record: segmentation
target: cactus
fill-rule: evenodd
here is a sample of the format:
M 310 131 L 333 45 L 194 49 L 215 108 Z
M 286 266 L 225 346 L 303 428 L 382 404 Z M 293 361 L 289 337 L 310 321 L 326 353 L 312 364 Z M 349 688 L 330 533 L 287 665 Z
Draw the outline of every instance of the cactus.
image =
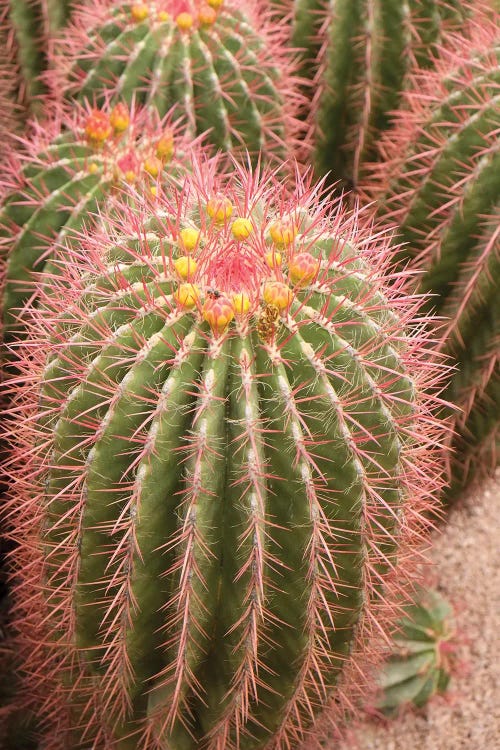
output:
M 452 359 L 458 370 L 450 385 L 448 398 L 462 409 L 454 418 L 457 434 L 453 441 L 452 467 L 450 496 L 467 484 L 481 466 L 495 466 L 498 447 L 498 427 L 500 416 L 500 364 L 499 360 L 500 298 L 499 292 L 500 262 L 499 215 L 500 207 L 500 154 L 498 141 L 500 82 L 500 35 L 497 21 L 487 23 L 483 20 L 471 25 L 465 38 L 456 37 L 443 49 L 435 72 L 416 72 L 412 88 L 406 96 L 406 105 L 397 116 L 395 126 L 382 141 L 380 148 L 383 161 L 375 166 L 365 187 L 368 199 L 378 199 L 378 213 L 399 226 L 398 240 L 407 242 L 399 256 L 402 264 L 410 262 L 422 271 L 420 291 L 434 293 L 433 306 L 445 321 L 439 348 Z
M 394 638 L 394 651 L 387 660 L 379 679 L 381 694 L 376 706 L 378 710 L 390 715 L 410 704 L 421 709 L 436 695 L 445 693 L 448 688 L 454 666 L 454 653 L 456 649 L 456 633 L 452 606 L 435 591 L 419 589 L 415 594 L 412 602 L 405 607 L 405 612 L 398 624 L 398 631 Z
M 44 15 L 44 4 L 39 0 L 0 0 L 0 15 L 2 28 L 7 34 L 7 45 L 11 62 L 15 63 L 19 73 L 18 88 L 16 98 L 26 107 L 27 111 L 37 112 L 40 104 L 40 98 L 46 91 L 46 87 L 40 77 L 47 67 L 48 43 L 47 27 Z
M 274 178 L 238 167 L 222 178 L 212 163 L 195 163 L 181 190 L 159 193 L 142 215 L 125 208 L 113 223 L 60 255 L 66 274 L 49 280 L 19 358 L 20 376 L 8 386 L 16 395 L 8 437 L 14 449 L 7 466 L 13 482 L 7 509 L 18 548 L 12 557 L 17 581 L 13 617 L 25 697 L 47 724 L 51 747 L 226 749 L 282 748 L 296 746 L 322 708 L 333 723 L 343 703 L 341 677 L 373 623 L 381 629 L 398 548 L 426 523 L 424 513 L 441 479 L 435 456 L 441 433 L 428 387 L 438 387 L 438 369 L 425 360 L 425 333 L 408 333 L 408 322 L 421 303 L 404 295 L 401 278 L 388 287 L 388 238 L 361 226 L 362 216 L 318 199 L 318 188 L 298 183 L 294 196 Z
M 129 112 L 126 106 L 118 104 L 111 111 L 107 108 L 100 110 L 75 106 L 53 119 L 49 128 L 44 122 L 34 122 L 31 136 L 25 140 L 26 152 L 13 155 L 13 161 L 5 179 L 3 207 L 0 213 L 0 233 L 4 263 L 2 313 L 5 339 L 9 340 L 23 331 L 22 307 L 34 292 L 38 273 L 58 272 L 52 263 L 54 246 L 72 241 L 84 227 L 95 221 L 108 200 L 125 183 L 145 179 L 155 191 L 158 180 L 174 180 L 179 178 L 187 161 L 185 150 L 193 145 L 172 128 L 169 115 L 162 122 L 142 111 Z
M 340 180 L 343 187 L 356 187 L 363 172 L 363 164 L 373 153 L 378 134 L 387 128 L 391 111 L 397 108 L 406 85 L 410 69 L 416 60 L 428 68 L 432 63 L 434 46 L 447 29 L 460 26 L 469 7 L 467 2 L 440 0 L 340 0 L 331 3 L 324 0 L 300 0 L 294 4 L 293 45 L 303 48 L 301 74 L 312 79 L 310 100 L 312 109 L 308 119 L 315 143 L 315 167 L 319 176 L 329 173 L 331 183 Z M 474 12 L 479 13 L 480 3 L 475 3 Z
M 278 166 L 282 164 L 298 136 L 296 114 L 300 97 L 295 90 L 290 56 L 282 43 L 283 26 L 269 24 L 264 3 L 228 2 L 210 1 L 208 5 L 196 0 L 165 0 L 161 2 L 129 4 L 104 2 L 76 13 L 75 24 L 61 37 L 59 49 L 57 87 L 81 101 L 85 97 L 99 104 L 111 93 L 127 102 L 136 101 L 155 109 L 162 115 L 173 107 L 193 138 L 209 130 L 208 140 L 215 148 L 245 155 L 248 151 L 256 160 L 259 155 Z

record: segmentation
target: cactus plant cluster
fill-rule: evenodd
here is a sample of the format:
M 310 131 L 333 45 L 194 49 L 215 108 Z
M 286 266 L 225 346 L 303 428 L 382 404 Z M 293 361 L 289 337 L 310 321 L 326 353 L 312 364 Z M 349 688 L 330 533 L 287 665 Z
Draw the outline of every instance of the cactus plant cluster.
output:
M 486 406 L 497 398 L 498 275 L 498 13 L 477 2 L 354 0 L 348 3 L 227 0 L 101 0 L 91 5 L 55 1 L 29 5 L 44 18 L 39 25 L 12 3 L 6 17 L 7 52 L 19 49 L 16 86 L 38 109 L 9 148 L 0 191 L 1 270 L 5 415 L 2 438 L 7 447 L 2 544 L 10 546 L 7 667 L 17 673 L 1 736 L 15 748 L 25 724 L 44 750 L 279 750 L 317 746 L 359 707 L 378 650 L 368 636 L 387 632 L 406 579 L 413 577 L 410 549 L 428 529 L 454 445 L 454 482 L 462 483 L 459 469 L 490 447 L 499 416 Z M 436 336 L 436 323 L 411 269 L 428 268 L 422 285 L 434 294 L 446 335 Z M 331 182 L 358 183 L 370 205 L 332 196 Z M 446 398 L 468 407 L 454 420 L 460 430 L 451 438 Z M 450 34 L 472 16 L 464 36 Z M 444 382 L 450 363 L 458 368 L 449 385 Z M 402 113 L 391 126 L 389 111 L 401 105 Z

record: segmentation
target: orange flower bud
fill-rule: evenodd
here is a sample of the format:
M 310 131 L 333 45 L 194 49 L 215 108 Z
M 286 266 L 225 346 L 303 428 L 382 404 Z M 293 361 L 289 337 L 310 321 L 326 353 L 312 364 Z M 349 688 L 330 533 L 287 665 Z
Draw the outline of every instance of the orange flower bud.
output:
M 320 261 L 309 253 L 307 251 L 294 256 L 289 263 L 289 269 L 290 279 L 294 285 L 304 286 L 313 280 L 318 274 L 320 267 Z
M 200 9 L 198 14 L 198 18 L 200 25 L 205 26 L 210 26 L 214 24 L 217 19 L 217 13 L 214 8 L 209 6 L 205 6 Z
M 233 210 L 233 206 L 230 200 L 223 195 L 218 195 L 209 199 L 207 205 L 207 213 L 209 217 L 214 219 L 218 223 L 224 223 L 225 220 L 231 217 Z
M 205 301 L 202 310 L 203 319 L 208 322 L 212 330 L 215 334 L 222 333 L 227 327 L 234 317 L 234 308 L 232 303 L 225 296 L 211 296 L 210 292 Z
M 297 236 L 298 230 L 296 223 L 290 220 L 278 220 L 271 225 L 269 230 L 272 241 L 279 246 L 288 246 L 292 244 Z
M 273 305 L 281 311 L 289 307 L 293 298 L 293 292 L 287 285 L 281 282 L 272 281 L 264 283 L 263 294 L 263 300 L 269 305 Z
M 96 145 L 100 145 L 112 135 L 112 128 L 109 117 L 103 112 L 95 108 L 86 119 L 85 128 L 85 133 L 89 141 Z
M 144 162 L 144 170 L 153 177 L 157 177 L 161 171 L 163 167 L 163 163 L 157 156 L 152 156 L 147 158 Z

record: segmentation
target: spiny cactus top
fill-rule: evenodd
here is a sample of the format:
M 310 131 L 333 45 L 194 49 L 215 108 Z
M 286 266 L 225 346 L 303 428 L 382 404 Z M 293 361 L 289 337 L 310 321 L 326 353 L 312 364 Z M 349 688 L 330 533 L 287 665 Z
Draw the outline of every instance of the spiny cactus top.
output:
M 78 12 L 75 25 L 62 35 L 57 65 L 63 77 L 61 85 L 68 95 L 101 103 L 106 93 L 114 91 L 121 100 L 140 102 L 154 108 L 162 115 L 175 106 L 175 115 L 181 119 L 193 137 L 209 130 L 208 142 L 218 149 L 244 155 L 248 152 L 256 158 L 261 151 L 267 163 L 271 160 L 277 165 L 284 160 L 297 134 L 295 117 L 299 98 L 291 71 L 291 56 L 282 43 L 283 31 L 281 26 L 268 24 L 265 3 L 212 0 L 160 0 L 140 3 L 103 2 Z
M 417 61 L 425 67 L 432 67 L 434 45 L 447 30 L 460 28 L 471 4 L 460 0 L 338 0 L 332 3 L 322 0 L 300 0 L 294 3 L 293 43 L 304 50 L 301 74 L 314 80 L 308 92 L 313 104 L 308 126 L 314 131 L 315 149 L 315 165 L 319 176 L 330 172 L 330 181 L 342 180 L 344 186 L 356 186 L 363 171 L 363 162 L 373 153 L 377 134 L 388 126 L 390 112 L 398 106 L 412 65 Z M 479 13 L 481 2 L 476 2 L 472 12 Z
M 360 632 L 369 627 L 384 597 L 384 583 L 396 563 L 396 552 L 440 481 L 434 451 L 440 435 L 424 387 L 435 387 L 435 367 L 424 360 L 421 333 L 407 334 L 408 319 L 418 304 L 387 284 L 387 239 L 359 228 L 360 217 L 319 201 L 317 188 L 298 187 L 293 197 L 273 179 L 239 169 L 220 179 L 211 165 L 198 165 L 180 193 L 158 196 L 143 217 L 126 210 L 110 234 L 101 230 L 64 256 L 65 277 L 52 279 L 34 316 L 24 352 L 14 414 L 20 417 L 10 435 L 16 453 L 7 466 L 16 484 L 8 507 L 15 521 L 14 538 L 25 538 L 14 559 L 19 579 L 14 616 L 27 694 L 64 737 L 65 722 L 74 724 L 67 747 L 191 749 L 280 748 L 295 746 L 320 710 L 343 700 L 338 678 Z
M 85 227 L 94 222 L 110 197 L 124 183 L 145 181 L 154 192 L 158 182 L 179 179 L 188 158 L 186 150 L 194 145 L 172 127 L 168 116 L 163 121 L 140 110 L 131 112 L 121 103 L 112 108 L 106 107 L 100 110 L 74 106 L 53 120 L 50 126 L 43 122 L 34 122 L 31 135 L 24 141 L 25 153 L 12 153 L 12 163 L 3 176 L 3 205 L 0 211 L 0 238 L 3 273 L 2 318 L 5 338 L 9 339 L 14 332 L 22 332 L 23 324 L 19 319 L 23 305 L 35 292 L 36 273 L 58 270 L 51 264 L 55 245 L 70 242 Z
M 434 293 L 432 304 L 446 320 L 441 348 L 459 365 L 448 396 L 463 409 L 457 416 L 459 438 L 455 444 L 454 490 L 468 480 L 489 454 L 488 463 L 495 466 L 500 416 L 500 235 L 499 231 L 500 203 L 500 28 L 497 21 L 489 23 L 482 19 L 471 25 L 463 38 L 455 37 L 442 49 L 435 72 L 418 71 L 406 98 L 406 105 L 397 116 L 395 126 L 380 143 L 382 161 L 373 166 L 372 176 L 366 185 L 368 198 L 379 200 L 379 216 L 394 221 L 399 228 L 398 240 L 406 242 L 399 257 L 404 264 L 411 258 L 414 265 L 422 270 L 420 290 Z

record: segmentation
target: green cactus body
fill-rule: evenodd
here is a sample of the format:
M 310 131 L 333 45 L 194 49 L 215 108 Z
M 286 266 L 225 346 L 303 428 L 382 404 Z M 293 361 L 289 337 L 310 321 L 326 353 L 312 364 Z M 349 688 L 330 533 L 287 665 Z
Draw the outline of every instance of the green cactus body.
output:
M 120 104 L 110 115 L 98 110 L 87 112 L 77 108 L 72 117 L 63 118 L 63 122 L 52 129 L 56 131 L 52 138 L 47 137 L 44 124 L 39 126 L 41 134 L 30 141 L 31 153 L 23 157 L 20 165 L 16 162 L 10 169 L 14 174 L 14 187 L 7 191 L 0 214 L 0 229 L 5 267 L 3 282 L 2 313 L 5 339 L 9 340 L 24 329 L 19 317 L 23 306 L 33 293 L 36 273 L 57 273 L 57 267 L 53 265 L 53 249 L 58 245 L 68 244 L 86 227 L 96 220 L 99 213 L 124 183 L 145 180 L 154 189 L 158 181 L 174 180 L 182 174 L 185 143 L 177 135 L 175 160 L 171 161 L 174 151 L 174 131 L 167 125 L 136 111 L 130 124 L 128 111 Z M 160 159 L 156 154 L 158 142 L 164 143 L 167 153 Z M 114 130 L 111 122 L 117 112 L 124 121 Z
M 398 624 L 398 631 L 394 639 L 395 650 L 390 656 L 380 676 L 379 682 L 382 693 L 376 707 L 385 713 L 392 714 L 409 704 L 421 709 L 436 695 L 444 693 L 448 688 L 453 667 L 453 654 L 457 647 L 453 642 L 456 637 L 452 606 L 436 592 L 420 590 L 415 596 L 413 602 L 405 607 L 405 614 Z
M 19 95 L 25 105 L 31 109 L 36 109 L 36 97 L 46 92 L 46 88 L 39 78 L 40 74 L 47 68 L 47 37 L 44 16 L 43 3 L 38 0 L 8 0 L 8 22 L 13 27 L 16 47 L 16 61 L 19 68 L 22 84 L 20 88 Z
M 407 85 L 409 70 L 416 59 L 423 66 L 431 67 L 433 51 L 445 28 L 461 28 L 468 6 L 463 3 L 448 3 L 437 0 L 338 0 L 330 3 L 319 0 L 306 0 L 295 4 L 294 44 L 305 47 L 303 73 L 313 77 L 313 104 L 310 125 L 315 143 L 315 166 L 319 175 L 329 174 L 330 182 L 341 180 L 343 186 L 356 187 L 363 172 L 363 164 L 374 151 L 377 135 L 388 128 L 390 113 L 397 108 Z
M 39 354 L 37 449 L 18 446 L 19 456 L 31 455 L 30 474 L 38 465 L 36 499 L 13 497 L 13 508 L 41 530 L 37 549 L 22 547 L 32 557 L 29 576 L 18 587 L 21 671 L 46 697 L 48 680 L 65 684 L 66 691 L 51 690 L 51 711 L 61 718 L 70 703 L 73 726 L 88 725 L 85 739 L 74 729 L 68 733 L 68 747 L 167 748 L 173 750 L 282 748 L 299 741 L 317 713 L 343 696 L 337 681 L 360 633 L 383 599 L 383 584 L 394 567 L 401 528 L 409 529 L 438 480 L 428 428 L 433 422 L 429 400 L 420 396 L 419 343 L 405 337 L 406 324 L 382 283 L 385 241 L 359 232 L 357 216 L 335 211 L 327 221 L 311 194 L 302 193 L 286 211 L 272 179 L 267 183 L 243 172 L 233 174 L 226 183 L 192 182 L 181 194 L 159 202 L 138 233 L 121 217 L 122 239 L 91 239 L 65 259 L 78 284 L 52 282 L 37 329 L 47 361 Z M 55 669 L 39 669 L 25 633 L 35 633 L 58 656 Z M 376 271 L 369 267 L 362 247 L 368 242 L 380 261 Z M 31 574 L 39 565 L 45 592 Z M 185 229 L 201 233 L 187 244 Z M 38 606 L 23 605 L 33 594 Z
M 66 86 L 68 94 L 80 100 L 87 98 L 100 104 L 112 96 L 130 103 L 133 99 L 163 114 L 175 106 L 175 116 L 182 120 L 192 137 L 208 131 L 207 141 L 216 149 L 238 153 L 245 159 L 247 151 L 255 160 L 261 152 L 268 163 L 282 164 L 295 137 L 295 114 L 298 95 L 290 84 L 290 68 L 281 39 L 281 26 L 272 27 L 267 23 L 263 6 L 226 3 L 217 9 L 196 2 L 183 4 L 172 0 L 163 3 L 106 5 L 95 17 L 94 10 L 84 12 L 73 32 L 68 32 L 61 42 L 61 67 L 69 67 Z
M 450 385 L 449 398 L 463 410 L 456 418 L 455 455 L 451 494 L 463 486 L 481 465 L 496 466 L 500 413 L 500 373 L 498 338 L 500 327 L 500 242 L 498 226 L 500 199 L 500 153 L 498 139 L 500 100 L 500 53 L 498 24 L 474 26 L 467 37 L 444 49 L 436 72 L 417 74 L 405 108 L 399 116 L 394 129 L 382 142 L 381 151 L 387 159 L 385 165 L 376 166 L 367 197 L 380 199 L 380 214 L 394 220 L 400 228 L 398 239 L 406 243 L 399 256 L 402 265 L 410 261 L 422 271 L 420 290 L 435 295 L 429 303 L 445 320 L 441 348 L 459 368 Z

